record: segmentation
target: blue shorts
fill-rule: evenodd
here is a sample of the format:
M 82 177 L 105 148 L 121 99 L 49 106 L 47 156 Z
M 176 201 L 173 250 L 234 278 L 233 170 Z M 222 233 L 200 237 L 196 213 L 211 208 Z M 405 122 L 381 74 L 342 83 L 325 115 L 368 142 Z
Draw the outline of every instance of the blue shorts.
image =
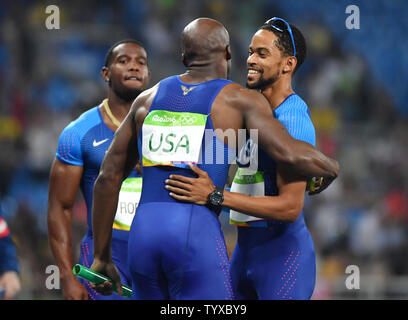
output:
M 267 228 L 247 227 L 238 227 L 238 241 L 231 259 L 231 273 L 234 290 L 237 299 L 250 300 L 254 299 L 269 300 L 307 300 L 312 296 L 315 284 L 316 272 L 315 252 L 312 239 L 308 230 L 304 227 L 297 231 L 277 236 L 274 232 Z
M 233 294 L 229 269 L 229 262 L 224 239 L 217 215 L 206 207 L 189 204 L 162 202 L 147 202 L 139 205 L 131 226 L 129 238 L 129 263 L 132 279 L 133 299 L 176 299 L 195 300 L 212 299 L 216 300 L 233 299 Z
M 131 278 L 129 272 L 127 260 L 128 245 L 126 240 L 122 240 L 112 239 L 112 259 L 118 270 L 121 277 L 121 283 L 131 287 Z M 89 268 L 93 262 L 93 237 L 86 235 L 83 239 L 81 243 L 81 249 L 79 263 Z M 78 278 L 79 281 L 84 285 L 88 292 L 88 296 L 90 300 L 124 300 L 129 299 L 114 293 L 112 295 L 106 296 L 100 294 L 91 288 L 88 281 Z

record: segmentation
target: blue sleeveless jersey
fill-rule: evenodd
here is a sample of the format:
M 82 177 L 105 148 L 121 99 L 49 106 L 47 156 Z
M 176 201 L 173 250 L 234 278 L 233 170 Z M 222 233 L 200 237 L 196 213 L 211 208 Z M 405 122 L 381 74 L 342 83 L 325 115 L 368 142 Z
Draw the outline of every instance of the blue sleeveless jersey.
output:
M 227 84 L 231 83 L 231 81 L 220 79 L 216 79 L 200 84 L 188 84 L 181 81 L 179 76 L 174 76 L 161 81 L 155 97 L 149 110 L 149 113 L 156 110 L 163 110 L 167 111 L 196 113 L 209 115 L 213 101 L 221 89 Z M 207 172 L 215 185 L 223 189 L 228 173 L 229 165 L 235 157 L 236 151 L 230 149 L 222 142 L 218 138 L 213 137 L 211 145 L 203 138 L 202 142 L 201 163 L 198 167 Z M 186 165 L 185 168 L 161 166 L 143 166 L 143 175 L 144 181 L 140 203 L 151 202 L 179 202 L 171 197 L 166 189 L 164 189 L 164 181 L 168 178 L 170 174 L 179 174 L 191 177 L 195 177 L 193 173 Z M 214 130 L 210 117 L 208 116 L 205 130 Z M 223 153 L 223 163 L 217 165 L 217 154 Z M 142 150 L 141 146 L 143 137 L 142 131 L 140 132 L 138 142 L 139 150 Z M 208 153 L 213 153 L 210 157 Z M 207 160 L 212 157 L 212 161 Z M 141 157 L 140 161 L 143 162 Z
M 143 183 L 141 199 L 130 230 L 128 259 L 132 281 L 134 299 L 233 299 L 233 294 L 229 269 L 229 262 L 218 214 L 204 206 L 180 202 L 169 196 L 169 192 L 165 188 L 165 181 L 171 173 L 193 177 L 193 172 L 181 163 L 176 165 L 143 165 Z M 213 101 L 222 88 L 231 81 L 217 79 L 203 83 L 191 84 L 183 83 L 177 75 L 161 81 L 138 138 L 139 150 L 142 164 L 148 155 L 143 154 L 143 133 L 146 128 L 149 117 L 163 111 L 163 114 L 175 114 L 175 118 L 182 113 L 191 113 L 203 115 L 209 115 Z M 208 172 L 215 185 L 223 188 L 227 179 L 229 164 L 236 153 L 223 143 L 216 143 L 217 137 L 206 141 L 204 136 L 201 142 L 201 159 L 206 159 L 197 166 Z M 201 126 L 213 132 L 213 126 L 209 116 Z M 220 153 L 225 155 L 223 163 L 217 164 L 215 156 Z M 145 145 L 150 145 L 147 141 L 153 137 L 153 132 L 147 139 Z M 212 157 L 214 161 L 206 161 Z
M 70 165 L 82 166 L 84 170 L 80 185 L 81 190 L 84 197 L 87 209 L 87 235 L 92 237 L 92 211 L 93 189 L 95 181 L 98 176 L 100 168 L 106 152 L 112 141 L 114 136 L 114 131 L 109 128 L 104 122 L 98 106 L 97 106 L 85 112 L 74 121 L 69 124 L 63 131 L 60 136 L 56 155 L 57 159 Z M 128 231 L 113 229 L 112 238 L 116 239 L 125 240 L 128 238 Z M 129 177 L 140 177 L 137 171 L 133 170 Z

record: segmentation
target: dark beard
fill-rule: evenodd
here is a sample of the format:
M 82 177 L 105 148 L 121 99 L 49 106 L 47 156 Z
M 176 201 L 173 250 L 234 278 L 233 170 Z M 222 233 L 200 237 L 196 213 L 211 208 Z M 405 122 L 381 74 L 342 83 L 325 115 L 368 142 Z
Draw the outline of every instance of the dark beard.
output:
M 141 89 L 131 89 L 124 87 L 118 88 L 112 87 L 112 89 L 117 96 L 121 99 L 127 102 L 133 102 L 143 90 Z
M 264 90 L 262 89 L 264 89 L 278 80 L 280 74 L 279 70 L 274 76 L 268 79 L 264 79 L 263 77 L 263 73 L 262 72 L 261 76 L 257 82 L 253 84 L 249 85 L 247 81 L 246 86 L 246 87 L 250 89 Z

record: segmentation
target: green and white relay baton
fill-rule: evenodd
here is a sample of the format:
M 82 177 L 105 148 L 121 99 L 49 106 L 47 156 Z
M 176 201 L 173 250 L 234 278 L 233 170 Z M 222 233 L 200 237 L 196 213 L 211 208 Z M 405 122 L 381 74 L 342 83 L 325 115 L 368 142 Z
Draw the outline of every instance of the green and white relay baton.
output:
M 113 281 L 109 278 L 86 267 L 79 264 L 76 264 L 73 268 L 73 274 L 94 284 L 101 284 L 107 281 L 111 282 L 113 284 Z M 130 298 L 132 294 L 132 290 L 131 288 L 127 286 L 122 284 L 121 286 L 123 294 L 123 296 Z M 115 285 L 113 285 L 113 289 L 117 294 L 117 291 Z

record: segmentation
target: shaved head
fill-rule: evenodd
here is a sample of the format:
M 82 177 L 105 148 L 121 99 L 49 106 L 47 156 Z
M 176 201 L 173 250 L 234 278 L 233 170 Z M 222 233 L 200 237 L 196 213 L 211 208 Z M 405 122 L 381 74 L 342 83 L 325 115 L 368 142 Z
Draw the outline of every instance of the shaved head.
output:
M 203 63 L 212 59 L 213 54 L 218 53 L 222 53 L 229 49 L 229 34 L 223 25 L 219 22 L 213 19 L 207 18 L 199 18 L 189 23 L 184 29 L 182 33 L 182 38 L 183 60 L 185 65 L 189 66 L 194 63 Z

